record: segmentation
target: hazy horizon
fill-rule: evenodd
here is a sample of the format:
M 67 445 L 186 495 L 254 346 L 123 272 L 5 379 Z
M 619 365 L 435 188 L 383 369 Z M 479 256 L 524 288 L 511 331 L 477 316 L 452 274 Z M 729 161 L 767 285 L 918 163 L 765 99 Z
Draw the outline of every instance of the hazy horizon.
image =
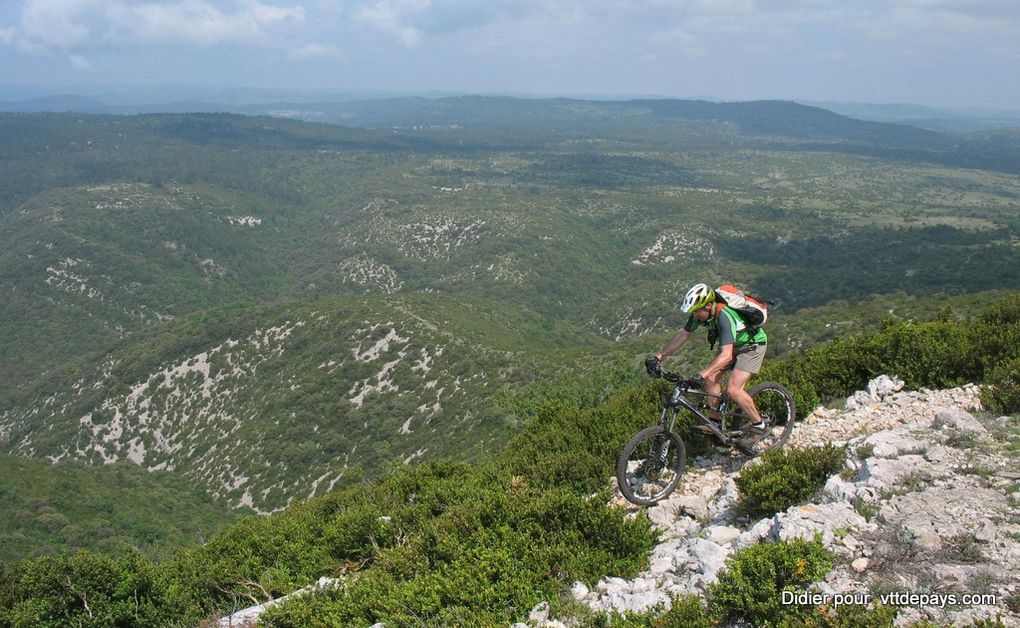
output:
M 496 94 L 611 98 L 642 95 L 727 101 L 768 99 L 848 103 L 907 103 L 934 107 L 1020 109 L 1020 83 L 1007 77 L 1020 75 L 1020 5 L 1010 0 L 787 0 L 675 0 L 583 1 L 495 0 L 486 3 L 452 0 L 16 0 L 0 5 L 0 75 L 6 85 L 65 88 L 192 85 L 236 89 L 322 90 L 345 93 L 413 94 Z

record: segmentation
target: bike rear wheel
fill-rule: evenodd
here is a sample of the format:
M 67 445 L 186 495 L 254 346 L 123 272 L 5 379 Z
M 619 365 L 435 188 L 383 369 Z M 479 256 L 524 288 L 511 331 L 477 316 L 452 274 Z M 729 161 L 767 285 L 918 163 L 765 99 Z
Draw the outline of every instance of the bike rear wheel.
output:
M 686 453 L 684 443 L 676 433 L 667 430 L 660 424 L 645 429 L 635 434 L 625 446 L 617 461 L 616 475 L 620 491 L 628 501 L 641 506 L 650 506 L 668 497 L 676 487 L 686 467 Z
M 796 418 L 795 404 L 791 393 L 783 386 L 776 382 L 764 382 L 754 386 L 748 393 L 753 399 L 766 426 L 764 431 L 751 433 L 738 441 L 739 448 L 748 456 L 755 457 L 782 446 L 789 440 Z

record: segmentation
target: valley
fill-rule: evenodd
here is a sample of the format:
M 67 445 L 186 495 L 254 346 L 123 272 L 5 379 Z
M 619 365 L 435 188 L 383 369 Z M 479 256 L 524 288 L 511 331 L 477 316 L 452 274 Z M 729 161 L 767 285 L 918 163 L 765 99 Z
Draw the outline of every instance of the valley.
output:
M 340 126 L 269 117 L 220 114 L 97 115 L 77 114 L 0 114 L 0 382 L 0 452 L 55 465 L 131 463 L 154 472 L 169 472 L 206 492 L 222 508 L 274 512 L 290 504 L 380 477 L 388 470 L 448 457 L 474 460 L 501 449 L 522 426 L 515 397 L 554 381 L 600 377 L 608 369 L 623 375 L 606 389 L 638 381 L 640 356 L 659 346 L 681 323 L 675 301 L 692 281 L 733 282 L 774 301 L 773 355 L 794 354 L 841 335 L 878 328 L 887 314 L 920 320 L 968 312 L 974 299 L 991 302 L 1019 290 L 1020 145 L 1002 132 L 952 136 L 907 127 L 859 121 L 792 103 L 593 102 L 468 98 L 345 104 Z M 691 366 L 708 355 L 701 345 L 678 359 Z

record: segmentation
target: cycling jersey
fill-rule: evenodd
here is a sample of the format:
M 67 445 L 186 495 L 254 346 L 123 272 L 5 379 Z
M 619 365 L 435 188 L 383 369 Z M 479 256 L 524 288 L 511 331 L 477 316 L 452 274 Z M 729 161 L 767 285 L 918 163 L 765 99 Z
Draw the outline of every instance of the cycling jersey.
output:
M 692 314 L 685 325 L 684 329 L 689 332 L 693 332 L 700 326 L 709 327 L 710 335 L 713 331 L 717 336 L 720 346 L 731 344 L 737 347 L 750 344 L 763 344 L 767 342 L 767 336 L 763 328 L 758 328 L 752 337 L 748 326 L 737 312 L 728 306 L 724 307 L 703 323 Z

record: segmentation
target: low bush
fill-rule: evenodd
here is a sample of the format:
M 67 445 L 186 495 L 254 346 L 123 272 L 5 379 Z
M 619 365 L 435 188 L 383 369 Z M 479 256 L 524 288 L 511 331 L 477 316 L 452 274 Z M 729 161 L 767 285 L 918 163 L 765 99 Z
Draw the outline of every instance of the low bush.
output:
M 824 605 L 817 606 L 807 615 L 781 621 L 778 628 L 891 628 L 894 624 L 898 609 L 895 607 L 876 603 L 869 605 L 849 605 L 841 606 L 836 610 Z
M 673 598 L 671 602 L 671 609 L 667 612 L 651 621 L 650 624 L 651 628 L 710 628 L 713 624 L 709 613 L 698 595 L 685 594 Z
M 168 610 L 165 597 L 167 593 L 165 586 L 157 577 L 155 568 L 139 554 L 132 553 L 111 557 L 82 552 L 78 554 L 59 557 L 45 557 L 21 562 L 10 568 L 0 589 L 0 625 L 21 626 L 59 626 L 82 625 L 92 626 L 165 625 L 174 617 Z
M 824 446 L 813 446 L 801 449 L 775 450 L 765 453 L 760 464 L 745 467 L 735 481 L 740 493 L 740 507 L 751 516 L 767 517 L 799 503 L 823 487 L 827 478 L 841 470 L 845 464 L 846 448 L 829 444 Z
M 820 540 L 807 541 L 795 539 L 781 542 L 760 544 L 743 549 L 730 556 L 717 582 L 709 587 L 710 609 L 711 614 L 728 625 L 742 621 L 756 626 L 773 625 L 807 615 L 813 607 L 802 607 L 796 604 L 783 604 L 782 591 L 798 592 L 808 585 L 823 578 L 834 566 L 834 555 L 824 548 Z
M 946 388 L 969 382 L 999 382 L 999 389 L 988 394 L 994 405 L 994 395 L 1002 395 L 1004 404 L 1014 404 L 1020 395 L 1016 390 L 1016 361 L 1020 359 L 1020 296 L 1014 296 L 989 306 L 971 319 L 963 321 L 948 318 L 920 323 L 892 318 L 885 320 L 880 332 L 837 338 L 825 345 L 808 349 L 799 355 L 775 362 L 766 362 L 758 379 L 780 381 L 791 391 L 798 407 L 806 413 L 822 402 L 845 397 L 857 390 L 862 390 L 870 379 L 882 374 L 895 375 L 903 379 L 909 388 Z
M 986 380 L 987 386 L 982 390 L 981 399 L 985 408 L 991 411 L 1005 414 L 1020 413 L 1020 357 L 1016 357 L 998 364 L 994 367 Z

